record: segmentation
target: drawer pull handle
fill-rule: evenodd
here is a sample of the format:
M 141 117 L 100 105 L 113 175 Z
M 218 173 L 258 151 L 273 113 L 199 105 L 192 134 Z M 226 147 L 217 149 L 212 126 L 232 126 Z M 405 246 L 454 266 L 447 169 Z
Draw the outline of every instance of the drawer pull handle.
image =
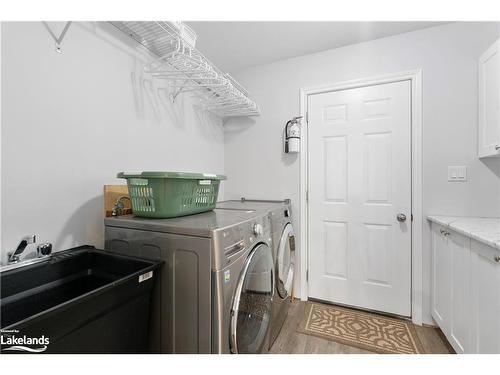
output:
M 451 233 L 444 230 L 440 230 L 440 233 L 445 236 L 451 235 L 449 234 Z
M 500 262 L 500 256 L 495 256 L 494 258 L 495 262 L 498 262 L 496 263 Z
M 496 145 L 495 148 L 496 151 L 499 151 L 500 149 L 500 145 Z

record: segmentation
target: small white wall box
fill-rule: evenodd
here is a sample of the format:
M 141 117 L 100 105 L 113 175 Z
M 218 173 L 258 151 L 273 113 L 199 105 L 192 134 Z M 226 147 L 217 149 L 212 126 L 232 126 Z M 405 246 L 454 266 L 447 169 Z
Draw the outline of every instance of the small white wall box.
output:
M 453 182 L 462 182 L 467 181 L 467 167 L 465 166 L 448 166 L 448 181 Z

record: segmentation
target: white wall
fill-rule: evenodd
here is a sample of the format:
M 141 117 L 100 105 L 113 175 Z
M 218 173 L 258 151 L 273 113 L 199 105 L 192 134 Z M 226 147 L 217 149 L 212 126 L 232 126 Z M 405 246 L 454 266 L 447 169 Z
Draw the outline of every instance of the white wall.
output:
M 225 170 L 229 178 L 225 187 L 225 198 L 238 198 L 242 196 L 268 199 L 291 198 L 294 204 L 294 224 L 298 229 L 299 205 L 299 161 L 297 155 L 284 155 L 282 151 L 282 132 L 286 121 L 299 113 L 299 89 L 321 85 L 418 69 L 423 69 L 424 182 L 424 214 L 439 214 L 481 216 L 500 216 L 500 160 L 477 160 L 477 57 L 500 36 L 500 26 L 496 23 L 455 23 L 408 33 L 251 68 L 232 73 L 250 92 L 261 108 L 262 115 L 253 119 L 237 119 L 229 121 L 225 129 Z M 424 227 L 424 322 L 431 322 L 429 303 L 430 261 L 430 241 L 429 226 Z M 447 183 L 447 165 L 467 165 L 469 180 L 465 183 Z
M 180 95 L 174 106 L 146 82 L 144 85 L 140 78 L 142 54 L 138 52 L 137 44 L 107 23 L 72 23 L 63 42 L 61 55 L 54 51 L 54 42 L 41 22 L 9 23 L 3 22 L 1 36 L 2 113 L 1 122 L 1 199 L 2 213 L 1 242 L 2 256 L 15 247 L 22 236 L 35 232 L 40 242 L 52 242 L 57 250 L 84 244 L 103 246 L 102 197 L 103 184 L 124 183 L 114 177 L 118 171 L 163 170 L 196 171 L 224 173 L 224 153 L 223 132 L 220 120 L 193 108 L 191 100 Z M 57 35 L 63 27 L 63 23 L 50 23 Z

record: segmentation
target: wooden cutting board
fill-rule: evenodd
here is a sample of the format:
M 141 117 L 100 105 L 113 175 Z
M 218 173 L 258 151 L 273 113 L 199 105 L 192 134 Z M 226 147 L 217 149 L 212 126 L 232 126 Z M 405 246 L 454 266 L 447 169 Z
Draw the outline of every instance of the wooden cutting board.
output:
M 104 216 L 108 217 L 112 216 L 112 211 L 115 204 L 118 198 L 122 196 L 128 196 L 128 190 L 127 185 L 104 185 L 103 191 L 104 197 Z M 132 213 L 131 204 L 129 199 L 123 199 L 124 208 L 121 213 L 123 215 Z

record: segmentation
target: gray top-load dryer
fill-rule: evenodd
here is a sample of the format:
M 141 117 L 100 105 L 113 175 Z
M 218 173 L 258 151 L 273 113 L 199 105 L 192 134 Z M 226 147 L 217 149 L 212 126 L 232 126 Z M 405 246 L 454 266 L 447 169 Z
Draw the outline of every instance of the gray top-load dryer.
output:
M 171 219 L 152 219 L 140 218 L 129 215 L 105 219 L 105 248 L 110 251 L 153 259 L 161 259 L 165 261 L 161 271 L 161 277 L 155 291 L 157 305 L 153 309 L 156 313 L 152 318 L 152 339 L 155 350 L 164 353 L 252 353 L 266 351 L 269 342 L 273 279 L 273 264 L 270 246 L 270 217 L 266 211 L 254 210 L 233 211 L 216 209 L 210 212 Z

